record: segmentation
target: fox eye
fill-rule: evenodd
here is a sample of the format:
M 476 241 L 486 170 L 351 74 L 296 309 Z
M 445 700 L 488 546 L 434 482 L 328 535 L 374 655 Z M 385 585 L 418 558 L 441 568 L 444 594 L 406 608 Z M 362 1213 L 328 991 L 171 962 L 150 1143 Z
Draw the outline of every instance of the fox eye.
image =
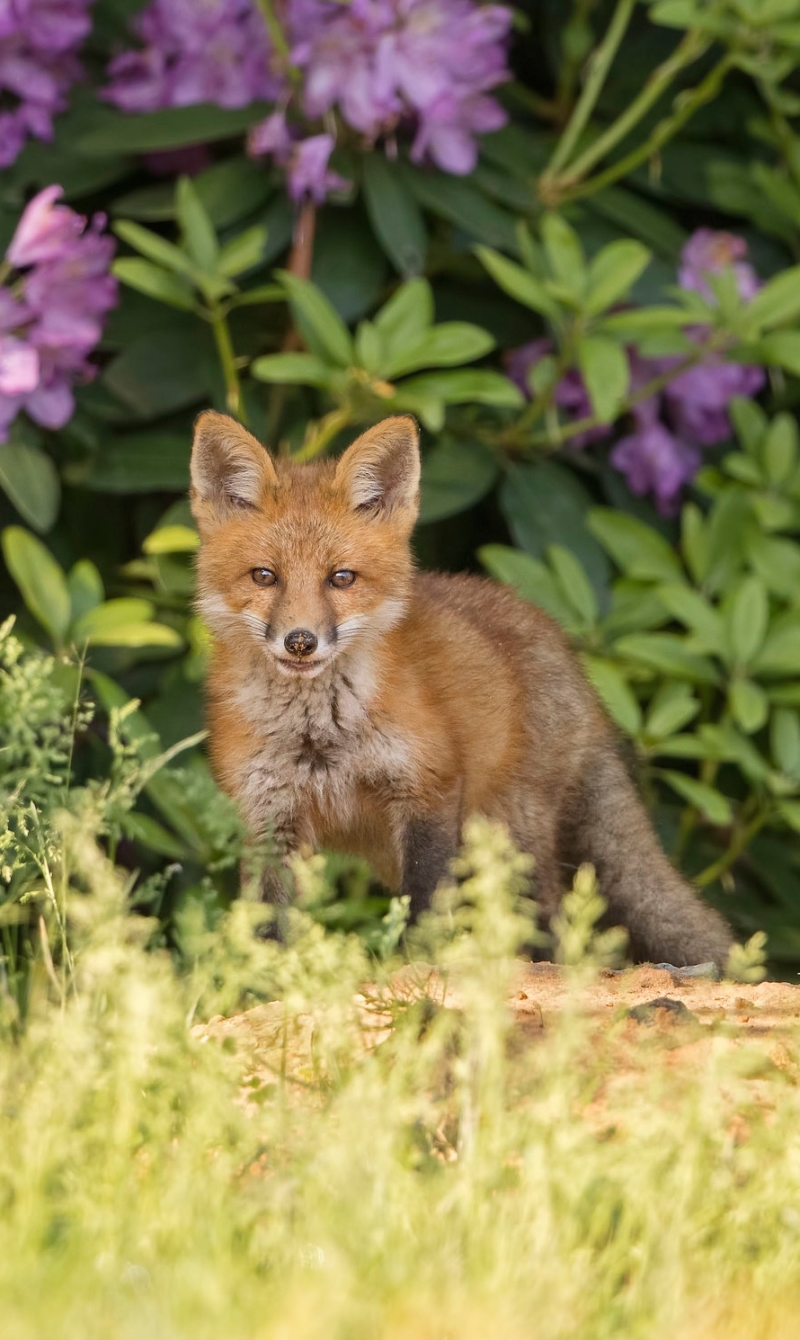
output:
M 261 587 L 269 587 L 274 586 L 277 582 L 277 575 L 271 570 L 265 567 L 257 567 L 251 570 L 251 575 L 255 584 Z
M 343 569 L 333 573 L 329 579 L 329 585 L 337 589 L 345 589 L 353 585 L 356 578 L 356 573 L 350 570 Z

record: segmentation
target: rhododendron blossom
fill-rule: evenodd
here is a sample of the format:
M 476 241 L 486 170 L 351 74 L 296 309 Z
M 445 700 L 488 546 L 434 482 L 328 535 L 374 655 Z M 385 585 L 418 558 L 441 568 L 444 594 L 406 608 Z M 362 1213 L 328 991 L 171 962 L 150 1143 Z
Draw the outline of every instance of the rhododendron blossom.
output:
M 103 232 L 105 216 L 97 214 L 90 223 L 67 206 L 56 203 L 63 192 L 59 186 L 49 186 L 32 199 L 23 213 L 5 256 L 6 283 L 0 288 L 0 442 L 7 438 L 10 425 L 21 409 L 44 428 L 61 428 L 70 418 L 74 408 L 73 385 L 95 375 L 88 358 L 101 336 L 104 317 L 117 300 L 117 283 L 109 272 L 115 246 L 113 239 Z
M 0 5 L 0 93 L 2 97 L 0 115 L 0 167 L 7 167 L 14 162 L 29 137 L 52 140 L 54 115 L 66 109 L 68 91 L 83 72 L 76 54 L 90 29 L 89 11 L 92 0 L 5 0 Z
M 117 56 L 110 66 L 111 81 L 105 95 L 124 111 L 144 111 L 202 101 L 235 108 L 259 99 L 275 103 L 277 110 L 248 136 L 252 155 L 268 155 L 286 169 L 292 198 L 321 200 L 343 181 L 327 167 L 335 142 L 334 112 L 365 148 L 408 132 L 413 161 L 429 160 L 449 173 L 467 174 L 477 163 L 477 136 L 502 126 L 507 117 L 489 91 L 508 78 L 506 51 L 512 13 L 500 5 L 478 6 L 471 0 L 328 0 L 288 0 L 281 13 L 289 60 L 275 52 L 256 0 L 154 0 L 132 24 L 143 47 Z
M 727 408 L 735 396 L 753 396 L 764 386 L 764 369 L 727 360 L 719 351 L 709 350 L 696 365 L 677 373 L 661 391 L 635 403 L 630 410 L 630 431 L 617 442 L 610 453 L 611 463 L 624 474 L 633 493 L 652 495 L 661 511 L 668 515 L 676 509 L 683 486 L 693 478 L 702 462 L 702 449 L 725 441 L 732 432 Z M 678 273 L 680 286 L 698 293 L 712 305 L 716 300 L 709 276 L 731 267 L 741 300 L 748 302 L 761 287 L 757 274 L 746 259 L 747 247 L 743 238 L 702 228 L 691 235 L 682 251 Z M 579 372 L 572 368 L 559 380 L 553 399 L 572 422 L 592 414 L 589 397 Z M 512 351 L 506 358 L 507 373 L 529 395 L 529 370 L 554 347 L 547 338 Z M 640 391 L 651 381 L 678 368 L 682 358 L 646 358 L 629 349 L 632 392 Z M 599 425 L 571 436 L 571 447 L 581 448 L 612 434 L 612 425 Z M 686 332 L 701 350 L 709 334 L 703 326 Z

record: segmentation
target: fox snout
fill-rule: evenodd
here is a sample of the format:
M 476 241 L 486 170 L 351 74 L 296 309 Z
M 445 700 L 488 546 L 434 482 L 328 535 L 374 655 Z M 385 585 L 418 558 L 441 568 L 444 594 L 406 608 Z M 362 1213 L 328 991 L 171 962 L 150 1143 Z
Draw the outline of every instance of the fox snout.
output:
M 312 631 L 302 628 L 295 628 L 285 635 L 284 642 L 284 647 L 290 654 L 300 656 L 308 656 L 316 650 L 318 645 L 318 638 Z

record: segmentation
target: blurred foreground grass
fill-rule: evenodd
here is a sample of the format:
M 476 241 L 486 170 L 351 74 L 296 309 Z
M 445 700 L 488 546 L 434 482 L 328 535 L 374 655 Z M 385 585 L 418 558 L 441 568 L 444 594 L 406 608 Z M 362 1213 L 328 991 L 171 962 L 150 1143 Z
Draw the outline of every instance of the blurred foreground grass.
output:
M 252 936 L 263 909 L 238 902 L 214 934 L 198 926 L 187 971 L 178 975 L 166 953 L 144 951 L 148 922 L 128 915 L 122 879 L 79 818 L 61 815 L 61 857 L 73 888 L 66 909 L 71 956 L 70 987 L 62 1001 L 45 974 L 33 982 L 25 1030 L 9 1022 L 0 1051 L 0 1335 L 5 1340 L 153 1340 L 374 1340 L 672 1337 L 688 1340 L 796 1336 L 800 1248 L 800 1048 L 789 1038 L 780 1070 L 755 1049 L 732 1056 L 722 1034 L 712 1038 L 701 1066 L 685 1065 L 647 1029 L 635 1044 L 625 1019 L 591 1023 L 576 1008 L 581 987 L 610 944 L 594 937 L 585 964 L 575 967 L 576 1005 L 534 1041 L 514 1030 L 505 1005 L 515 949 L 529 931 L 518 904 L 524 867 L 497 830 L 477 825 L 465 856 L 461 890 L 442 901 L 419 948 L 443 979 L 458 980 L 460 1008 L 447 1010 L 392 994 L 391 960 L 381 967 L 354 938 L 331 935 L 298 911 L 287 950 Z M 258 1058 L 197 1028 L 197 1020 L 258 1000 L 278 1000 L 274 1046 Z M 591 911 L 589 895 L 572 903 L 571 942 Z M 358 991 L 373 982 L 378 1013 Z M 615 1083 L 624 1052 L 627 1081 Z

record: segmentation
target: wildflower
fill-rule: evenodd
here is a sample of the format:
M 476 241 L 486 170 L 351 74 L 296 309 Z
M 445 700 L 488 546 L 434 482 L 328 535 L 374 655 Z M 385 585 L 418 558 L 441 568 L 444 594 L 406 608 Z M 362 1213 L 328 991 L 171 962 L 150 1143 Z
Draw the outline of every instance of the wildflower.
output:
M 702 228 L 694 231 L 682 249 L 678 274 L 678 282 L 683 288 L 696 292 L 708 301 L 715 301 L 713 291 L 708 282 L 708 276 L 719 273 L 728 267 L 732 268 L 740 297 L 748 302 L 760 288 L 760 282 L 752 265 L 745 260 L 748 248 L 745 239 L 726 232 Z
M 486 93 L 508 77 L 505 52 L 511 12 L 497 5 L 477 7 L 468 0 L 353 0 L 349 6 L 332 6 L 333 14 L 319 30 L 294 48 L 292 58 L 306 72 L 302 104 L 307 115 L 318 117 L 338 106 L 345 121 L 372 142 L 392 133 L 407 120 L 417 129 L 410 156 L 416 161 L 428 158 L 449 173 L 462 174 L 472 171 L 478 158 L 474 135 L 497 129 L 505 123 L 505 113 Z
M 9 426 L 19 411 L 24 409 L 35 421 L 47 428 L 59 428 L 67 422 L 74 410 L 73 383 L 90 379 L 94 372 L 87 359 L 101 336 L 104 316 L 117 300 L 117 283 L 108 271 L 115 246 L 112 238 L 102 233 L 105 217 L 97 214 L 90 223 L 66 206 L 56 203 L 63 191 L 56 185 L 39 192 L 25 209 L 7 251 L 6 268 L 18 273 L 9 285 L 0 287 L 0 440 L 6 440 Z
M 29 137 L 52 140 L 54 115 L 66 108 L 68 90 L 83 72 L 76 54 L 90 28 L 89 7 L 92 0 L 6 0 L 0 6 L 0 87 L 3 109 L 0 113 L 0 168 L 13 163 Z
M 297 86 L 289 79 L 284 61 L 276 56 L 256 0 L 154 0 L 133 23 L 143 48 L 121 54 L 111 64 L 107 97 L 124 110 L 141 111 L 208 100 L 232 108 L 261 98 L 278 104 L 278 110 L 249 135 L 249 150 L 255 155 L 269 153 L 280 163 L 281 148 L 270 143 L 278 119 L 290 108 L 295 122 L 324 122 L 325 134 L 332 134 L 328 119 L 333 111 L 369 145 L 407 130 L 412 134 L 411 155 L 415 162 L 428 159 L 450 173 L 469 173 L 477 160 L 476 136 L 501 127 L 506 114 L 488 92 L 508 77 L 506 50 L 511 11 L 496 5 L 476 6 L 472 0 L 354 0 L 346 6 L 331 0 L 288 0 L 282 16 L 290 49 L 290 65 L 302 74 Z M 318 135 L 298 132 L 295 143 L 312 147 L 284 149 L 292 196 L 320 199 L 335 185 L 320 165 L 326 148 Z
M 271 52 L 264 21 L 254 0 L 154 0 L 133 20 L 132 27 L 144 45 L 140 50 L 122 53 L 108 66 L 112 81 L 104 95 L 124 111 L 139 112 L 210 101 L 228 109 L 244 106 L 255 100 L 278 98 L 283 82 L 271 74 L 269 64 Z

